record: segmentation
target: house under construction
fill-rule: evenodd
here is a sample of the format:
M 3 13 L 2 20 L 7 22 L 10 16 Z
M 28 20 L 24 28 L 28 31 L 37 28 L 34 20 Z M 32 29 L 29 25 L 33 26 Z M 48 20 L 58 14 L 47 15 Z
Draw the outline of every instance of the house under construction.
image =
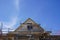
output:
M 30 18 L 28 18 L 25 22 L 20 25 L 15 31 L 8 32 L 7 34 L 3 34 L 1 30 L 0 31 L 0 40 L 60 40 L 60 36 L 58 35 L 50 35 L 51 31 L 46 31 L 38 24 Z

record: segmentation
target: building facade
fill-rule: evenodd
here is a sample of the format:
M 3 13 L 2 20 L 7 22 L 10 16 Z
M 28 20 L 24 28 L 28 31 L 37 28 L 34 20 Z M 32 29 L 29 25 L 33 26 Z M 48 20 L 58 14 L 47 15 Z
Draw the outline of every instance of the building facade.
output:
M 0 35 L 0 40 L 60 40 L 60 36 L 58 35 L 50 35 L 51 32 L 50 31 L 46 31 L 38 24 L 30 18 L 28 18 L 25 22 L 20 25 L 15 31 L 7 33 L 8 34 L 4 34 Z

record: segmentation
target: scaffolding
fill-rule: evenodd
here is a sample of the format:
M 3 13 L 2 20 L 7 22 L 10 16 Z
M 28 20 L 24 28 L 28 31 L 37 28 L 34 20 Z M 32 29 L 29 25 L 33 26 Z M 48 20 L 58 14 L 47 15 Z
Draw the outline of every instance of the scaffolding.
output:
M 6 32 L 6 35 L 7 33 L 12 32 L 13 29 L 10 28 L 3 28 L 3 23 L 2 22 L 0 27 L 0 35 L 2 38 L 3 34 L 5 34 L 5 33 L 2 32 Z M 32 35 L 34 32 L 38 32 L 38 31 L 31 31 L 30 29 L 27 33 L 29 34 L 27 34 L 22 36 L 26 36 L 26 37 L 29 37 L 28 40 L 34 40 L 35 39 L 34 36 Z M 18 40 L 18 36 L 21 36 L 21 35 L 17 34 L 17 36 L 16 35 L 14 37 L 16 36 L 16 39 L 15 40 Z M 2 29 L 9 29 L 7 31 L 2 31 Z M 17 33 L 20 32 L 22 34 L 22 32 L 20 31 L 14 32 Z M 26 31 L 23 31 L 23 32 L 26 32 Z M 9 40 L 9 39 L 6 39 L 6 40 Z M 11 31 L 10 30 L 11 30 Z M 40 32 L 40 31 L 39 31 Z M 7 35 L 6 36 L 7 36 Z
M 1 21 L 0 28 L 0 37 L 2 37 L 2 35 L 7 34 L 7 33 L 12 32 L 13 29 L 9 28 L 3 28 L 3 23 Z M 2 31 L 5 29 L 7 31 Z M 10 31 L 10 30 L 11 30 L 12 31 Z

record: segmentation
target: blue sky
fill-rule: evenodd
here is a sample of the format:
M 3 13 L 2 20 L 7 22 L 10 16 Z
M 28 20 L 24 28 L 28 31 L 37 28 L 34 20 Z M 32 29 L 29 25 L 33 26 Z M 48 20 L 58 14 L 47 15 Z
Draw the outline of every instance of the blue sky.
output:
M 39 24 L 41 24 L 42 27 L 47 31 L 52 31 L 52 34 L 60 34 L 60 0 L 0 0 L 0 22 L 3 22 L 3 28 L 7 28 L 16 29 L 20 24 L 20 23 L 24 22 L 27 18 L 31 18 Z

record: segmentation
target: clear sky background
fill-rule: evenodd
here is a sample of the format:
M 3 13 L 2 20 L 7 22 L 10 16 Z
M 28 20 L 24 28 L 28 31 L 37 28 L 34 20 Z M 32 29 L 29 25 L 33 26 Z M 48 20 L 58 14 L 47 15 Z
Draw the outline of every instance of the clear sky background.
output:
M 41 24 L 42 28 L 43 28 L 47 31 L 52 31 L 52 34 L 60 34 L 60 0 L 0 0 L 0 22 L 4 23 L 3 24 L 3 28 L 7 28 L 16 29 L 20 24 L 20 23 L 24 22 L 27 18 L 30 18 L 37 22 L 39 24 Z M 0 25 L 1 27 L 1 23 Z

